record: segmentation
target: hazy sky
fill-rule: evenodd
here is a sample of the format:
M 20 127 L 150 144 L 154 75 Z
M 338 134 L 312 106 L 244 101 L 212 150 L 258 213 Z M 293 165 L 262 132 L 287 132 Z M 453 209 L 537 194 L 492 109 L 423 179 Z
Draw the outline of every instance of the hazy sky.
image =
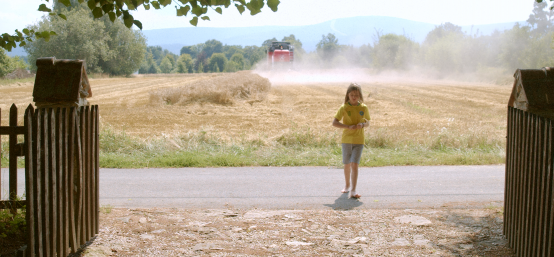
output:
M 241 17 L 233 6 L 223 10 L 223 16 L 213 11 L 209 14 L 211 21 L 199 21 L 199 27 L 237 27 L 275 25 L 285 25 L 290 26 L 315 24 L 339 18 L 362 16 L 388 16 L 435 24 L 449 22 L 459 25 L 473 25 L 520 21 L 526 21 L 533 8 L 534 0 L 474 0 L 458 1 L 436 0 L 341 0 L 281 0 L 278 12 L 274 13 L 266 7 L 261 13 L 251 17 L 246 11 Z M 38 0 L 25 0 L 11 1 L 2 0 L 2 6 L 0 12 L 0 33 L 8 32 L 12 34 L 15 29 L 21 29 L 29 24 L 36 23 L 43 13 L 36 11 L 39 5 L 47 2 Z M 161 10 L 144 11 L 141 6 L 139 11 L 134 13 L 135 18 L 141 21 L 145 30 L 150 29 L 181 27 L 191 27 L 188 17 L 176 17 L 175 7 L 169 6 Z

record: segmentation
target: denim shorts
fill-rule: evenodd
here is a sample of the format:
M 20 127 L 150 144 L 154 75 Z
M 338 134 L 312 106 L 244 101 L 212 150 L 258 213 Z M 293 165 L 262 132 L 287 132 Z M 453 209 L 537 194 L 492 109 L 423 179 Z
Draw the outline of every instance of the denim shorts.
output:
M 353 144 L 343 143 L 342 146 L 343 164 L 346 164 L 355 163 L 359 164 L 360 161 L 363 148 L 364 144 Z

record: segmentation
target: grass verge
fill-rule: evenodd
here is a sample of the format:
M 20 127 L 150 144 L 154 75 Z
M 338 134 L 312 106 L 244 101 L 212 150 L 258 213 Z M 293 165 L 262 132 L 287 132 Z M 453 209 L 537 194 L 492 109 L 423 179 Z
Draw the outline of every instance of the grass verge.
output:
M 315 133 L 308 129 L 294 128 L 280 136 L 271 138 L 261 135 L 253 139 L 240 138 L 232 141 L 224 141 L 216 135 L 204 131 L 147 140 L 130 136 L 123 131 L 116 131 L 107 126 L 100 131 L 100 167 L 106 168 L 189 167 L 229 167 L 252 166 L 323 166 L 342 167 L 341 145 L 336 141 L 340 136 L 336 133 Z M 414 141 L 401 141 L 394 135 L 379 130 L 367 137 L 360 165 L 366 167 L 418 165 L 477 165 L 500 164 L 505 163 L 505 152 L 504 143 L 473 134 L 467 135 L 439 134 Z M 7 141 L 2 141 L 2 167 L 8 167 L 7 149 Z M 18 167 L 24 167 L 23 158 L 19 159 Z

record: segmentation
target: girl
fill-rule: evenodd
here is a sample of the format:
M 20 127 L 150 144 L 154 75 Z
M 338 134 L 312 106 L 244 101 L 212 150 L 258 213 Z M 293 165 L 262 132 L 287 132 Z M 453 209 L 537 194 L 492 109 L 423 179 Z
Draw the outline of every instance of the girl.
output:
M 351 83 L 347 90 L 344 104 L 340 107 L 335 115 L 332 125 L 338 128 L 344 128 L 341 141 L 342 148 L 345 182 L 345 186 L 341 193 L 347 193 L 350 191 L 349 198 L 359 198 L 362 196 L 357 194 L 356 190 L 358 174 L 358 168 L 365 140 L 364 135 L 364 127 L 369 127 L 369 123 L 370 117 L 368 112 L 368 108 L 363 102 L 363 97 L 361 87 L 355 83 Z M 342 118 L 342 124 L 340 121 Z

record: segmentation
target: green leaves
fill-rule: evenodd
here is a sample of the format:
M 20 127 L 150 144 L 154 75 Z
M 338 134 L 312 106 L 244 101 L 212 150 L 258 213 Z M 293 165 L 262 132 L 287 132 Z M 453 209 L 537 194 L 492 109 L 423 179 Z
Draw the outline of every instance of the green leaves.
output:
M 102 9 L 99 7 L 95 7 L 92 11 L 92 13 L 95 19 L 96 18 L 101 18 L 103 15 Z
M 190 20 L 190 24 L 194 26 L 197 26 L 198 21 L 198 17 L 194 17 Z
M 186 16 L 190 10 L 191 9 L 190 6 L 186 5 L 188 6 L 178 8 L 177 11 L 177 16 Z
M 52 12 L 52 10 L 50 8 L 46 7 L 46 4 L 41 4 L 38 9 L 38 11 L 45 12 Z
M 155 9 L 160 9 L 169 5 L 175 5 L 177 17 L 191 15 L 190 24 L 196 27 L 200 18 L 205 21 L 211 20 L 207 14 L 209 6 L 219 14 L 223 13 L 223 7 L 228 8 L 233 3 L 241 15 L 247 8 L 252 16 L 260 12 L 266 3 L 273 12 L 277 11 L 280 0 L 239 0 L 180 0 L 176 1 L 168 0 L 158 0 L 154 1 L 148 0 L 77 0 L 77 2 L 82 3 L 86 2 L 88 7 L 94 18 L 100 18 L 107 15 L 112 22 L 123 15 L 122 19 L 126 27 L 130 28 L 134 25 L 142 30 L 142 23 L 129 14 L 129 10 L 135 10 L 142 5 L 145 10 L 150 10 L 151 5 Z M 0 47 L 10 51 L 13 47 L 26 45 L 25 41 L 30 42 L 35 38 L 42 38 L 47 41 L 55 34 L 42 32 L 38 32 L 28 29 L 24 29 L 22 33 L 17 31 L 13 36 L 5 33 L 0 37 Z M 56 16 L 67 21 L 67 18 L 65 14 L 55 12 L 45 4 L 40 4 L 37 11 L 46 12 L 52 17 Z M 71 6 L 72 0 L 56 0 L 60 3 L 66 6 Z M 537 0 L 538 3 L 543 0 Z
M 280 4 L 280 0 L 268 0 L 267 3 L 268 7 L 274 12 L 276 12 L 278 9 L 278 5 Z
M 244 5 L 240 5 L 236 4 L 235 5 L 240 14 L 242 14 L 245 10 L 246 9 Z
M 138 20 L 133 20 L 133 24 L 137 26 L 141 31 L 142 29 L 142 23 Z
M 90 9 L 92 10 L 96 8 L 96 1 L 94 0 L 90 0 L 86 2 L 88 3 L 87 4 L 89 8 Z
M 70 0 L 58 0 L 58 2 L 63 4 L 67 7 L 70 7 L 71 5 L 71 4 Z

